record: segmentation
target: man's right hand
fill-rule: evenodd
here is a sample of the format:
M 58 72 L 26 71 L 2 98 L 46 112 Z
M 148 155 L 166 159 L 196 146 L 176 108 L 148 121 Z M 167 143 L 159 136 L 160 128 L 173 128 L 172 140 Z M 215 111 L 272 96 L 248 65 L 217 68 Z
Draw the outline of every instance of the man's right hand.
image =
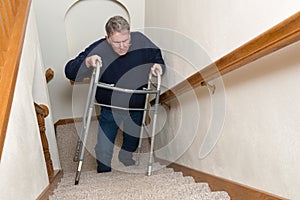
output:
M 102 60 L 100 56 L 96 55 L 94 55 L 87 57 L 85 60 L 85 65 L 88 67 L 92 67 L 96 68 L 97 67 L 96 62 L 97 61 L 99 61 L 100 65 L 102 65 Z

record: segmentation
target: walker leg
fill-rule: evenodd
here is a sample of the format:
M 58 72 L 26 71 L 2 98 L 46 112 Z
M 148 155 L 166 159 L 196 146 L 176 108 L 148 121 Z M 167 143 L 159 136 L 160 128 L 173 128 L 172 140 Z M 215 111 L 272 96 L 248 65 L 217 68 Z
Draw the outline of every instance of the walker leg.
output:
M 74 162 L 78 162 L 79 161 L 79 157 L 80 151 L 82 148 L 82 141 L 83 135 L 87 127 L 86 124 L 87 116 L 89 109 L 90 106 L 93 102 L 92 94 L 94 91 L 96 86 L 94 84 L 95 76 L 93 75 L 90 82 L 89 87 L 87 99 L 83 116 L 83 119 L 81 127 L 80 134 L 78 137 L 76 149 L 75 154 L 73 160 Z
M 152 168 L 153 158 L 153 152 L 150 152 L 148 166 L 147 175 L 150 176 L 151 176 L 152 172 Z
M 79 161 L 78 166 L 76 173 L 75 181 L 75 185 L 78 185 L 81 173 L 81 169 L 83 162 L 84 161 Z
M 156 95 L 156 98 L 154 108 L 153 122 L 152 129 L 151 139 L 150 150 L 148 166 L 148 176 L 150 176 L 152 172 L 153 155 L 154 147 L 154 140 L 156 128 L 157 116 L 158 112 L 156 111 L 158 111 L 159 95 L 160 94 L 159 91 Z
M 80 155 L 77 169 L 75 180 L 75 184 L 76 186 L 79 182 L 81 172 L 82 164 L 83 164 L 85 148 L 88 136 L 88 133 L 90 125 L 93 109 L 93 106 L 92 103 L 89 109 L 88 115 L 86 128 L 84 128 L 85 132 L 84 130 L 84 137 L 82 143 Z
M 135 164 L 138 165 L 140 164 L 140 157 L 142 145 L 143 136 L 144 130 L 146 126 L 146 120 L 147 114 L 146 110 L 148 107 L 148 103 L 147 103 L 149 98 L 149 94 L 147 94 L 146 97 L 144 108 L 142 123 L 140 131 L 139 144 L 137 149 L 137 153 L 136 160 Z M 150 88 L 150 82 L 148 82 L 148 88 Z
M 143 120 L 140 132 L 139 144 L 137 150 L 136 160 L 135 164 L 138 165 L 140 164 L 140 157 L 142 146 L 143 135 L 144 129 L 145 123 L 144 125 L 145 113 L 143 119 Z
M 75 185 L 78 185 L 80 179 L 81 171 L 81 170 L 83 163 L 85 148 L 88 136 L 88 133 L 92 116 L 94 105 L 94 100 L 96 93 L 98 80 L 99 80 L 100 69 L 101 65 L 98 61 L 96 62 L 97 68 L 93 72 L 90 82 L 88 94 L 87 101 L 84 113 L 80 136 L 79 136 L 77 144 L 76 152 L 74 158 L 75 162 L 79 160 L 75 179 Z M 78 156 L 79 154 L 79 158 L 78 160 Z
M 149 155 L 148 168 L 147 175 L 150 176 L 151 176 L 152 172 L 152 168 L 154 157 L 154 140 L 156 127 L 157 113 L 156 108 L 154 111 L 153 121 L 152 132 L 151 136 L 150 149 Z
M 74 162 L 78 162 L 79 161 L 79 157 L 80 151 L 82 147 L 82 143 L 80 137 L 78 137 L 78 138 L 75 154 L 73 160 Z
M 87 110 L 86 110 L 84 115 L 82 124 L 80 132 L 80 135 L 78 137 L 76 149 L 75 154 L 73 160 L 74 162 L 78 162 L 79 160 L 80 152 L 82 149 L 83 144 L 82 143 L 82 139 L 84 134 L 87 127 L 86 126 L 86 114 Z
M 82 146 L 82 139 L 85 132 L 86 127 L 87 129 L 86 124 L 86 116 L 88 109 L 89 108 L 86 108 L 85 113 L 83 119 L 82 125 L 81 126 L 80 135 L 78 137 L 76 149 L 75 154 L 73 160 L 74 162 L 78 162 L 79 160 L 80 150 L 81 152 Z
M 85 112 L 83 122 L 82 121 L 81 133 L 79 139 L 80 140 L 77 145 L 77 150 L 74 159 L 78 161 L 79 160 L 76 175 L 75 180 L 75 184 L 76 186 L 79 182 L 81 171 L 82 166 L 84 157 L 85 148 L 88 136 L 88 133 L 92 116 L 93 112 L 94 104 L 94 99 L 91 97 L 94 97 L 96 93 L 96 89 L 97 89 L 96 85 L 92 85 L 90 88 L 89 95 L 88 99 L 87 108 Z M 78 159 L 78 155 L 79 155 L 79 159 Z M 87 114 L 87 119 L 86 117 Z M 80 155 L 79 153 L 80 151 Z

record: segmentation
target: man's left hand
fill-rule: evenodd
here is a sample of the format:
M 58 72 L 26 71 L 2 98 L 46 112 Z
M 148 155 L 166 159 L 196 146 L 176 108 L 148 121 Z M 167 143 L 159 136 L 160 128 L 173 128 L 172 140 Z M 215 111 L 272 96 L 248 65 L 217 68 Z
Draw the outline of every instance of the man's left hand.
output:
M 151 67 L 151 71 L 152 75 L 157 76 L 156 71 L 160 72 L 159 73 L 160 76 L 161 74 L 162 76 L 163 72 L 162 68 L 160 64 L 155 64 Z

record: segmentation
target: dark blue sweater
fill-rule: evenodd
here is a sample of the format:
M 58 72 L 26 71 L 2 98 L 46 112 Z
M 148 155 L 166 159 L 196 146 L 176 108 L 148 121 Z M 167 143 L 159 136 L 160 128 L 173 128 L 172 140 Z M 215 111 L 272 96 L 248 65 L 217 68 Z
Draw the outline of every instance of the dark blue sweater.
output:
M 66 63 L 65 72 L 67 78 L 74 81 L 81 81 L 85 78 L 91 76 L 93 69 L 85 67 L 85 58 L 92 55 L 99 55 L 102 59 L 102 66 L 99 81 L 105 83 L 114 84 L 118 87 L 130 89 L 141 89 L 147 85 L 148 81 L 148 76 L 150 72 L 150 68 L 156 63 L 160 64 L 165 72 L 165 66 L 162 57 L 160 49 L 155 45 L 145 36 L 141 33 L 137 32 L 131 32 L 131 45 L 127 54 L 120 56 L 115 53 L 104 38 L 95 42 L 88 47 L 75 58 Z M 96 99 L 99 103 L 117 106 L 135 108 L 144 108 L 145 95 L 137 94 L 129 94 L 98 88 L 96 94 Z

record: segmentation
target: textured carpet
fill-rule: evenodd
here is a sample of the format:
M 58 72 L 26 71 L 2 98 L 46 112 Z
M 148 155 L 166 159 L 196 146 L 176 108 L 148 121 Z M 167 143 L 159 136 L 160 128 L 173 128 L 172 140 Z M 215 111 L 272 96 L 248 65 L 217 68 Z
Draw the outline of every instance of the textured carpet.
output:
M 57 127 L 57 138 L 61 164 L 64 171 L 64 176 L 53 194 L 49 199 L 52 200 L 70 200 L 74 199 L 109 200 L 160 200 L 164 199 L 177 200 L 230 200 L 229 195 L 224 191 L 211 191 L 207 183 L 196 183 L 192 177 L 188 176 L 183 176 L 181 172 L 175 172 L 171 169 L 157 163 L 153 163 L 153 172 L 151 176 L 146 175 L 148 159 L 149 156 L 147 152 L 148 148 L 148 140 L 144 138 L 140 165 L 134 166 L 126 167 L 119 162 L 117 158 L 119 147 L 122 141 L 122 135 L 119 133 L 117 137 L 112 164 L 113 172 L 104 173 L 100 174 L 96 173 L 96 166 L 93 149 L 94 149 L 97 127 L 97 122 L 93 121 L 91 125 L 87 148 L 79 184 L 74 186 L 77 163 L 72 162 L 76 145 L 78 128 L 81 124 L 72 124 L 62 125 Z

